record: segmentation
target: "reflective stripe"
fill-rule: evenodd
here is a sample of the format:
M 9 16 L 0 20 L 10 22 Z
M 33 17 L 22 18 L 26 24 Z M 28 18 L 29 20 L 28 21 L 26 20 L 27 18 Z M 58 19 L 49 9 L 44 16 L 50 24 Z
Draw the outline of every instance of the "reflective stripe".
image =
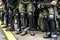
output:
M 31 27 L 27 27 L 27 28 L 22 31 L 26 31 Z
M 53 37 L 57 37 L 57 35 L 50 35 Z
M 49 18 L 54 18 L 54 15 L 49 15 Z

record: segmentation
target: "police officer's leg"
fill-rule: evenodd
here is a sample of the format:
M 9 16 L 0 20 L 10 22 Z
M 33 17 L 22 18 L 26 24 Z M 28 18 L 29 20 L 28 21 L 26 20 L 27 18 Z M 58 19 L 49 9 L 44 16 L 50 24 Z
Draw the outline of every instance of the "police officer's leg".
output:
M 37 30 L 38 23 L 39 11 L 40 10 L 36 10 L 34 13 L 34 22 L 35 30 Z
M 51 37 L 57 38 L 56 26 L 55 16 L 54 13 L 53 8 L 48 8 L 49 11 L 48 20 L 50 24 L 49 23 L 50 27 L 49 29 L 51 29 L 49 31 L 51 35 Z
M 3 5 L 2 12 L 2 26 L 4 23 L 4 15 L 5 17 L 6 19 L 6 14 L 5 16 L 6 12 L 5 5 Z M 2 27 L 5 28 L 7 26 Z M 6 20 L 5 23 L 6 25 Z
M 18 17 L 18 28 L 16 29 L 19 29 L 20 33 L 22 32 L 21 29 L 21 14 L 19 12 Z
M 50 38 L 51 36 L 50 28 L 51 30 L 50 25 L 50 24 L 49 20 L 48 15 L 45 15 L 45 19 L 44 17 L 46 28 L 45 26 L 46 30 L 46 36 L 45 34 L 44 38 Z
M 14 19 L 15 19 L 15 23 L 14 24 L 16 29 L 14 30 L 16 30 L 16 34 L 20 34 L 21 32 L 21 22 L 19 18 L 20 14 L 18 13 L 16 13 Z
M 29 22 L 30 26 L 29 24 L 30 29 L 30 33 L 33 37 L 35 35 L 34 30 L 33 19 L 33 14 L 32 13 L 28 13 L 29 18 Z
M 50 28 L 51 26 L 50 32 L 51 30 L 51 37 L 53 38 L 57 38 L 56 26 L 56 24 L 55 15 L 53 14 L 51 15 L 49 15 L 50 25 L 51 23 Z
M 11 21 L 12 23 L 11 19 L 12 21 L 11 17 L 11 13 L 9 13 L 8 22 L 8 28 L 11 29 Z
M 29 23 L 30 25 L 29 26 L 31 31 L 30 32 L 30 33 L 33 37 L 35 35 L 34 30 L 34 26 L 33 21 L 34 23 L 33 18 L 34 20 L 33 15 L 33 13 L 35 8 L 32 7 L 35 7 L 31 4 L 33 3 L 29 3 L 27 7 L 28 15 L 29 19 Z
M 0 19 L 2 22 L 3 24 L 3 20 L 4 12 L 0 10 Z
M 7 28 L 8 26 L 8 12 L 6 12 L 4 16 L 4 26 L 5 24 Z
M 9 25 L 9 8 L 11 7 L 7 7 L 6 10 L 6 15 L 5 13 L 6 17 L 5 21 L 6 19 L 6 23 L 7 29 L 5 30 L 9 30 L 8 23 Z
M 49 10 L 49 15 L 50 13 L 49 18 L 51 24 L 50 28 L 51 26 L 50 32 L 51 30 L 51 37 L 56 39 L 53 40 L 57 40 L 57 36 L 56 27 L 56 14 L 54 14 L 54 9 L 52 8 L 47 9 Z
M 0 21 L 2 17 L 1 11 L 0 14 Z
M 8 29 L 12 31 L 13 29 L 14 31 L 14 28 L 12 24 L 13 20 L 12 22 L 13 12 L 13 10 L 10 6 L 9 10 L 8 21 Z
M 26 32 L 25 30 L 27 26 L 27 20 L 25 12 L 24 4 L 19 4 L 19 8 L 18 8 L 21 15 L 21 19 L 22 25 L 23 26 L 21 36 L 25 36 L 23 35 L 27 34 L 27 30 Z
M 23 26 L 21 36 L 23 36 L 27 34 L 27 29 L 28 31 L 27 26 L 27 14 L 23 13 L 21 13 L 22 25 Z
M 2 18 L 1 19 L 3 25 L 4 23 L 3 24 L 5 12 L 2 12 Z
M 5 24 L 7 28 L 8 26 L 8 12 L 9 8 L 7 7 L 6 6 L 6 11 L 4 17 L 4 22 L 3 20 L 4 26 Z
M 6 24 L 7 19 L 6 16 L 7 16 L 5 11 L 2 15 L 2 25 L 6 25 L 2 28 L 6 28 L 7 25 Z
M 6 24 L 7 28 L 6 31 L 7 31 L 11 28 L 11 24 L 10 26 L 9 21 L 11 22 L 11 20 L 9 20 L 9 13 L 10 12 L 8 12 L 5 19 L 4 18 L 4 23 L 6 20 Z
M 48 18 L 49 20 L 48 16 L 47 12 L 48 13 L 47 7 L 46 9 L 43 9 L 43 13 L 45 22 L 46 27 L 45 25 L 46 33 L 46 35 L 44 35 L 44 38 L 50 38 L 51 37 L 50 28 L 50 24 Z

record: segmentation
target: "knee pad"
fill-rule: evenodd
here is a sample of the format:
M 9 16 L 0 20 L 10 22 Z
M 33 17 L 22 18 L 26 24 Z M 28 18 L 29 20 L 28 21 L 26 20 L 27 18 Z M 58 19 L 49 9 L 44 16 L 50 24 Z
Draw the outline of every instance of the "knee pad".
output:
M 51 20 L 55 20 L 55 16 L 53 15 L 48 15 L 50 21 Z
M 21 17 L 24 17 L 24 13 L 21 13 Z
M 18 16 L 18 14 L 15 15 Z
M 24 14 L 25 13 L 21 13 L 22 17 Z
M 25 13 L 21 13 L 21 17 L 24 18 L 25 18 Z
M 28 13 L 28 16 L 31 17 L 33 16 L 32 13 Z
M 27 13 L 30 15 L 32 15 L 32 13 Z

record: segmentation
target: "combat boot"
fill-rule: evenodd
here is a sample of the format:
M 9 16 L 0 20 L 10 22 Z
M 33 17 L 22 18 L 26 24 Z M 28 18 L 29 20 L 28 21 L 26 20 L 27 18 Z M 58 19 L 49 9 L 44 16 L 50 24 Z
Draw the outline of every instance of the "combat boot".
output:
M 24 36 L 29 32 L 25 31 L 21 33 L 21 36 Z
M 24 29 L 23 30 L 21 34 L 21 36 L 23 36 L 27 34 L 28 33 L 27 30 L 29 30 L 29 27 L 28 27 Z
M 17 29 L 15 33 L 16 34 L 20 34 L 21 33 L 20 29 Z
M 51 33 L 49 32 L 47 32 L 45 36 L 42 38 L 51 38 Z
M 35 32 L 33 31 L 30 32 L 31 36 L 35 36 Z

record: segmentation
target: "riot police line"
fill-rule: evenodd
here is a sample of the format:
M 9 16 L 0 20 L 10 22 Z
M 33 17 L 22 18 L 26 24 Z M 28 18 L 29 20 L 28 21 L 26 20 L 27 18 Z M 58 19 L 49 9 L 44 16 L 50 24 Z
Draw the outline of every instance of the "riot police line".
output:
M 9 0 L 6 0 L 5 4 L 3 3 L 5 6 L 4 5 L 2 9 L 4 9 L 4 11 L 3 10 L 1 11 L 2 13 L 1 13 L 1 20 L 3 22 L 3 24 L 5 24 L 7 29 L 6 30 L 15 30 L 16 31 L 16 34 L 20 34 L 21 33 L 21 36 L 23 36 L 27 34 L 29 29 L 30 30 L 30 34 L 33 36 L 35 35 L 35 29 L 37 29 L 38 24 L 37 23 L 38 20 L 37 19 L 38 19 L 38 15 L 39 15 L 39 13 L 42 13 L 44 20 L 45 20 L 45 25 L 46 25 L 46 28 L 47 30 L 46 30 L 46 36 L 44 36 L 44 38 L 51 38 L 51 37 L 54 38 L 56 40 L 57 39 L 57 31 L 56 31 L 56 11 L 58 10 L 56 9 L 57 0 L 54 1 L 50 0 L 50 1 L 47 0 L 45 1 L 43 0 L 44 1 L 40 0 L 38 2 L 36 0 L 33 1 L 33 0 L 19 0 L 17 1 L 17 0 L 15 0 L 13 2 L 11 1 L 12 3 L 11 4 Z M 14 2 L 14 3 L 13 3 Z M 36 17 L 36 18 L 35 18 Z

